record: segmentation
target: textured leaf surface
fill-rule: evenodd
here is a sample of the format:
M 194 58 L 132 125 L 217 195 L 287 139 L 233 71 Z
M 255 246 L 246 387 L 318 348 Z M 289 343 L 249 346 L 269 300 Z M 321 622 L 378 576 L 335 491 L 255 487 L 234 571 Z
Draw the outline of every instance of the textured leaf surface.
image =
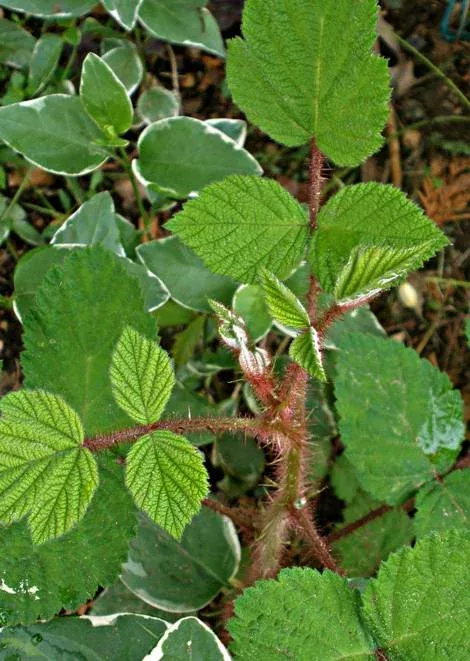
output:
M 22 390 L 8 395 L 1 400 L 0 437 L 0 520 L 4 523 L 11 523 L 27 515 L 34 543 L 39 544 L 65 533 L 83 518 L 98 483 L 98 474 L 96 462 L 90 452 L 82 447 L 84 432 L 78 417 L 62 398 L 40 391 L 30 391 Z
M 281 325 L 300 330 L 307 329 L 310 325 L 310 320 L 307 312 L 302 304 L 291 290 L 270 272 L 263 270 L 260 279 L 264 294 L 265 300 L 272 317 Z
M 301 262 L 307 241 L 308 225 L 306 213 L 296 200 L 275 181 L 256 177 L 232 176 L 205 189 L 199 197 L 186 203 L 182 212 L 176 215 L 167 226 L 178 234 L 185 243 L 197 252 L 209 268 L 218 273 L 230 276 L 246 283 L 256 282 L 261 268 L 265 267 L 280 277 L 285 276 Z
M 41 17 L 60 17 L 80 16 L 91 10 L 96 4 L 96 0 L 1 0 L 0 5 L 7 8 Z
M 198 192 L 207 185 L 224 179 L 228 176 L 235 174 L 258 175 L 262 173 L 261 167 L 249 152 L 238 146 L 221 131 L 199 120 L 187 117 L 174 117 L 153 123 L 141 134 L 138 144 L 140 156 L 136 164 L 137 173 L 142 181 L 149 184 L 150 188 L 176 198 L 184 198 L 194 192 Z
M 5 628 L 0 632 L 0 645 L 4 659 L 6 654 L 18 659 L 46 659 L 50 661 L 61 661 L 65 659 L 87 659 L 95 661 L 140 661 L 158 642 L 167 629 L 167 624 L 162 620 L 155 617 L 128 613 L 115 613 L 110 617 L 87 616 L 83 617 L 62 617 L 47 623 L 41 623 L 25 627 Z
M 208 479 L 202 456 L 185 438 L 167 431 L 156 431 L 138 440 L 132 447 L 127 458 L 126 482 L 137 505 L 147 513 L 151 519 L 174 537 L 180 539 L 185 527 L 200 509 L 202 499 L 208 494 Z
M 19 152 L 34 164 L 44 169 L 58 174 L 79 175 L 85 174 L 98 168 L 107 160 L 108 154 L 98 143 L 105 136 L 86 113 L 79 97 L 56 94 L 0 108 L 0 139 L 4 140 L 11 148 Z
M 240 547 L 235 529 L 232 522 L 203 506 L 201 511 L 186 528 L 180 543 L 142 514 L 137 536 L 131 543 L 128 562 L 123 566 L 122 579 L 125 585 L 144 601 L 156 607 L 169 612 L 190 612 L 199 610 L 212 601 L 223 587 L 228 587 L 230 579 L 237 573 L 240 561 Z
M 418 542 L 414 548 L 404 549 L 391 557 L 380 569 L 377 579 L 369 584 L 364 597 L 364 613 L 377 641 L 391 661 L 402 659 L 413 661 L 449 659 L 453 661 L 466 661 L 470 654 L 470 630 L 468 614 L 470 610 L 470 575 L 467 568 L 470 558 L 470 537 L 468 533 L 452 532 L 441 538 L 432 535 Z
M 31 96 L 35 95 L 46 85 L 56 69 L 63 48 L 64 42 L 58 35 L 52 34 L 45 34 L 36 43 L 32 56 L 30 66 L 28 82 L 28 91 Z
M 225 53 L 224 45 L 217 22 L 205 7 L 207 0 L 143 0 L 139 13 L 140 22 L 145 26 L 150 33 L 159 38 L 174 43 L 199 47 L 209 52 L 223 57 Z
M 462 407 L 459 392 L 454 392 L 447 376 L 440 373 L 426 361 L 421 360 L 417 353 L 391 340 L 377 338 L 372 335 L 346 334 L 342 340 L 337 369 L 338 373 L 335 386 L 340 423 L 341 437 L 346 446 L 346 455 L 355 468 L 362 487 L 379 500 L 392 505 L 399 504 L 415 490 L 434 477 L 440 453 L 435 450 L 445 451 L 457 447 L 463 438 Z M 430 405 L 436 418 L 436 410 L 443 413 L 444 426 L 430 427 Z M 445 405 L 448 398 L 455 399 L 451 417 L 438 404 L 443 396 Z M 451 431 L 449 437 L 439 433 L 443 427 Z M 431 428 L 431 436 L 425 435 L 425 445 L 420 439 Z
M 150 339 L 156 338 L 154 319 L 146 314 L 138 281 L 128 276 L 122 261 L 111 253 L 99 247 L 75 250 L 61 266 L 56 267 L 48 273 L 38 292 L 35 305 L 24 321 L 24 340 L 25 350 L 21 356 L 27 388 L 40 388 L 62 395 L 80 416 L 87 436 L 132 426 L 131 420 L 114 401 L 109 374 L 112 354 L 124 328 L 129 325 Z
M 235 100 L 251 121 L 278 141 L 290 147 L 305 144 L 314 137 L 320 149 L 338 165 L 357 165 L 380 147 L 382 140 L 380 134 L 388 115 L 389 79 L 386 61 L 370 53 L 376 37 L 377 5 L 374 0 L 247 0 L 243 17 L 243 38 L 230 41 L 228 57 L 228 82 Z
M 318 335 L 313 327 L 308 330 L 294 339 L 289 348 L 289 354 L 292 359 L 300 365 L 312 376 L 322 381 L 326 381 L 327 379 L 323 364 Z
M 204 661 L 231 661 L 228 651 L 208 626 L 196 617 L 186 617 L 170 626 L 160 640 L 156 648 L 145 659 L 149 661 L 158 661 L 166 657 L 177 660 L 204 659 Z
M 162 87 L 147 89 L 140 95 L 137 107 L 139 115 L 146 123 L 150 124 L 165 118 L 178 116 L 180 111 L 180 103 L 176 94 Z
M 154 342 L 141 335 L 128 326 L 124 331 L 113 354 L 110 375 L 115 399 L 121 408 L 133 419 L 143 424 L 155 422 L 160 418 L 171 394 L 175 381 L 174 373 L 167 353 Z
M 286 658 L 314 661 L 330 661 L 344 659 L 365 660 L 374 658 L 374 646 L 370 636 L 364 629 L 360 615 L 358 594 L 349 588 L 346 580 L 328 571 L 322 574 L 312 569 L 291 568 L 282 570 L 276 580 L 260 581 L 253 587 L 247 588 L 235 602 L 235 617 L 230 620 L 228 627 L 233 639 L 231 649 L 239 661 L 252 661 L 256 659 L 263 661 Z
M 209 299 L 215 299 L 229 304 L 237 285 L 232 279 L 219 275 L 214 274 L 207 269 L 199 257 L 176 237 L 171 237 L 160 240 L 152 241 L 141 245 L 137 250 L 138 257 L 148 270 L 160 279 L 169 292 L 172 299 L 184 307 L 201 312 L 210 312 L 211 308 L 208 302 Z
M 126 132 L 132 124 L 133 118 L 133 109 L 125 87 L 107 63 L 94 53 L 89 53 L 83 64 L 80 86 L 80 96 L 86 110 L 92 119 L 107 133 L 119 135 Z
M 132 0 L 132 3 L 128 0 L 102 0 L 102 4 L 118 23 L 128 31 L 134 28 L 137 18 L 139 8 L 142 3 L 142 0 Z
M 385 289 L 394 285 L 405 277 L 408 271 L 416 269 L 448 243 L 446 237 L 423 213 L 420 209 L 395 187 L 372 183 L 347 186 L 331 199 L 321 210 L 318 219 L 318 230 L 315 235 L 310 254 L 310 263 L 324 290 L 341 298 L 355 297 L 375 289 Z
M 419 538 L 431 532 L 437 532 L 442 533 L 454 529 L 470 530 L 470 470 L 458 470 L 447 476 L 441 481 L 435 481 L 431 484 L 423 486 L 418 493 L 415 504 L 417 510 L 414 518 L 415 534 Z
M 119 46 L 108 51 L 101 57 L 114 72 L 125 87 L 129 95 L 133 94 L 140 84 L 143 78 L 144 70 L 142 62 L 136 48 L 130 41 L 125 46 Z
M 94 596 L 99 586 L 109 585 L 117 578 L 122 563 L 127 557 L 128 541 L 133 535 L 136 523 L 135 512 L 131 497 L 124 485 L 123 468 L 110 458 L 100 456 L 100 484 L 82 521 L 73 529 L 61 537 L 47 542 L 39 546 L 33 544 L 26 520 L 1 528 L 0 544 L 0 626 L 34 622 L 38 619 L 49 619 L 63 608 L 74 610 Z
M 35 38 L 28 32 L 15 23 L 4 18 L 0 18 L 0 63 L 4 63 L 14 67 L 24 68 L 29 64 L 35 45 Z

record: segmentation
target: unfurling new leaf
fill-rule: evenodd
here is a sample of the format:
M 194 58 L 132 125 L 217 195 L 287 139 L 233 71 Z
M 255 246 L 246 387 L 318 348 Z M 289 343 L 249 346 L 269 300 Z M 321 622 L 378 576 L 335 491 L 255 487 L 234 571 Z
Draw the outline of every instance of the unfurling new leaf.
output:
M 275 276 L 267 270 L 262 270 L 260 278 L 261 284 L 267 306 L 274 320 L 283 326 L 299 330 L 304 330 L 310 326 L 310 322 L 308 314 L 304 307 L 292 291 Z
M 324 382 L 327 380 L 323 364 L 320 342 L 317 332 L 312 326 L 307 330 L 294 339 L 290 346 L 289 353 L 290 357 L 308 372 L 312 376 Z

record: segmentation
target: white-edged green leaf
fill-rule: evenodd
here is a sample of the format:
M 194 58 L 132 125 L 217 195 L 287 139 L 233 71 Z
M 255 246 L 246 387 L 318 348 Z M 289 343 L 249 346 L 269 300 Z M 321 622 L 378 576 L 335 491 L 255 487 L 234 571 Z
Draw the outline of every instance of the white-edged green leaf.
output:
M 310 327 L 307 331 L 302 333 L 292 341 L 289 350 L 290 357 L 308 372 L 312 376 L 324 382 L 328 379 L 324 369 L 320 344 L 317 332 L 314 328 Z
M 207 0 L 143 0 L 139 13 L 139 20 L 151 34 L 162 40 L 184 45 L 199 47 L 211 53 L 224 57 L 225 51 L 223 42 L 217 22 L 210 12 L 205 7 Z
M 470 470 L 459 470 L 450 474 L 441 480 L 436 480 L 422 487 L 418 492 L 415 503 L 416 513 L 413 520 L 416 534 L 418 539 L 431 532 L 443 533 L 453 529 L 461 529 L 470 531 Z
M 33 35 L 12 21 L 0 17 L 0 63 L 8 65 L 17 68 L 25 68 L 30 62 L 36 42 Z
M 245 283 L 257 282 L 260 268 L 265 267 L 280 277 L 287 276 L 300 262 L 304 254 L 308 233 L 308 223 L 307 216 L 300 204 L 275 181 L 251 176 L 232 176 L 219 183 L 214 183 L 203 191 L 199 197 L 186 203 L 182 211 L 175 215 L 167 226 L 200 256 L 208 267 L 217 273 L 230 276 Z
M 168 354 L 154 342 L 148 339 L 130 327 L 126 327 L 123 332 L 113 354 L 110 373 L 114 397 L 119 405 L 132 419 L 143 424 L 153 423 L 159 420 L 170 397 L 175 382 L 175 378 Z
M 462 403 L 458 391 L 454 391 L 447 376 L 419 357 L 417 353 L 392 340 L 384 339 L 369 334 L 349 333 L 341 339 L 335 386 L 341 438 L 346 447 L 346 456 L 353 465 L 362 487 L 378 500 L 393 505 L 400 504 L 424 483 L 433 479 L 435 472 L 447 469 L 454 459 L 464 435 L 462 419 Z
M 380 133 L 388 116 L 389 78 L 386 61 L 370 53 L 376 38 L 377 4 L 374 0 L 249 0 L 244 7 L 242 31 L 245 38 L 230 40 L 228 55 L 228 82 L 235 101 L 253 122 L 275 139 L 288 146 L 303 145 L 314 137 L 321 151 L 339 165 L 357 165 L 380 147 L 382 140 Z
M 205 123 L 218 129 L 234 141 L 239 147 L 243 147 L 245 143 L 247 135 L 247 123 L 243 120 L 239 119 L 219 118 L 213 118 L 205 120 Z
M 208 478 L 201 454 L 184 438 L 168 431 L 156 431 L 138 440 L 133 446 L 127 457 L 126 483 L 132 494 L 137 505 L 147 513 L 152 520 L 177 539 L 181 539 L 185 527 L 200 509 L 202 499 L 208 494 Z
M 90 452 L 82 447 L 84 436 L 82 425 L 77 415 L 62 398 L 42 391 L 32 391 L 22 390 L 8 395 L 1 400 L 0 407 L 2 414 L 0 421 L 0 520 L 4 523 L 11 523 L 27 515 L 34 543 L 39 544 L 65 533 L 83 518 L 98 483 L 97 465 Z
M 61 18 L 81 16 L 90 11 L 96 4 L 96 0 L 0 0 L 0 6 L 33 15 L 39 17 L 50 17 Z
M 128 31 L 132 30 L 135 26 L 137 19 L 139 9 L 142 3 L 142 0 L 101 0 L 106 9 L 120 25 Z
M 46 33 L 37 41 L 31 58 L 28 82 L 28 91 L 31 96 L 38 94 L 47 84 L 54 73 L 58 64 L 64 43 L 61 37 L 57 35 Z
M 108 159 L 108 153 L 99 143 L 105 136 L 87 114 L 79 97 L 57 94 L 6 106 L 0 109 L 0 139 L 7 143 L 12 149 L 21 153 L 28 161 L 50 172 L 75 176 L 86 174 L 100 167 Z
M 105 61 L 125 87 L 129 95 L 132 95 L 142 81 L 144 73 L 144 67 L 136 48 L 131 42 L 127 42 L 125 45 L 114 48 L 102 55 L 102 59 Z
M 174 622 L 181 618 L 182 614 L 175 613 L 171 614 L 156 608 L 148 604 L 141 599 L 127 588 L 119 577 L 114 583 L 101 592 L 94 602 L 89 614 L 98 616 L 107 615 L 112 615 L 117 612 L 147 615 L 160 618 L 168 622 Z
M 140 117 L 148 124 L 159 121 L 166 118 L 179 116 L 180 110 L 180 101 L 175 93 L 162 87 L 156 87 L 143 91 L 138 100 L 137 109 Z
M 261 287 L 258 285 L 241 285 L 234 294 L 232 304 L 234 312 L 243 319 L 247 330 L 251 339 L 255 342 L 260 341 L 270 331 L 272 324 L 272 318 L 267 308 Z
M 134 162 L 137 175 L 144 185 L 158 192 L 162 192 L 171 197 L 184 198 L 212 183 L 223 179 L 233 174 L 261 175 L 262 171 L 261 167 L 249 152 L 239 147 L 221 131 L 199 120 L 188 117 L 174 117 L 161 120 L 148 126 L 138 139 L 139 159 Z
M 281 325 L 298 330 L 304 330 L 310 326 L 310 322 L 308 314 L 305 308 L 292 291 L 274 275 L 265 269 L 263 269 L 260 276 L 260 280 L 267 306 L 273 319 Z
M 93 53 L 89 53 L 85 59 L 83 65 L 80 86 L 80 96 L 84 106 L 89 115 L 106 134 L 119 135 L 126 132 L 133 123 L 133 109 L 125 87 L 108 64 L 101 58 Z
M 166 658 L 182 661 L 194 659 L 200 659 L 206 661 L 232 661 L 225 647 L 209 627 L 196 617 L 186 617 L 169 626 L 167 630 L 151 653 L 143 661 L 159 661 Z
M 448 243 L 447 237 L 424 214 L 420 208 L 395 187 L 372 182 L 345 187 L 321 209 L 318 219 L 318 229 L 314 236 L 310 253 L 310 263 L 324 290 L 340 299 L 358 297 L 374 290 L 386 289 L 402 281 L 408 272 L 421 267 L 423 263 Z
M 376 579 L 370 582 L 363 596 L 364 605 L 363 610 L 366 622 L 371 629 L 378 644 L 388 659 L 404 659 L 411 661 L 451 659 L 455 661 L 466 661 L 470 655 L 470 574 L 467 569 L 470 559 L 470 534 L 459 531 L 453 531 L 443 536 L 432 535 L 418 542 L 414 548 L 406 548 L 391 556 L 382 566 Z
M 276 580 L 263 580 L 245 590 L 235 601 L 235 616 L 228 622 L 228 628 L 233 640 L 230 649 L 238 661 L 268 660 L 280 658 L 310 661 L 335 661 L 346 659 L 359 661 L 375 659 L 374 642 L 361 621 L 359 594 L 349 587 L 346 579 L 326 570 L 322 575 L 314 569 L 297 567 L 281 570 Z

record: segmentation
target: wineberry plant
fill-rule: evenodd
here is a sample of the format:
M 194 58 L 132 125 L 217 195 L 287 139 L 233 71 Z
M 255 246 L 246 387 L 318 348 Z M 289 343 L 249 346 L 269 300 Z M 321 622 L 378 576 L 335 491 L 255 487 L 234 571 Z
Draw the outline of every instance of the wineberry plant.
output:
M 240 37 L 229 40 L 227 54 L 216 20 L 200 0 L 83 0 L 2 0 L 0 62 L 14 70 L 0 113 L 1 162 L 25 165 L 24 183 L 12 199 L 0 198 L 0 238 L 7 243 L 14 234 L 34 246 L 15 265 L 14 312 L 23 325 L 22 386 L 0 399 L 0 659 L 153 659 L 326 661 L 332 659 L 468 660 L 469 656 L 470 471 L 462 447 L 465 435 L 462 398 L 445 374 L 413 350 L 387 336 L 368 306 L 445 248 L 450 240 L 400 188 L 374 182 L 345 185 L 333 196 L 323 195 L 328 163 L 355 168 L 380 149 L 392 91 L 387 63 L 374 49 L 378 11 L 376 0 L 246 0 Z M 262 166 L 245 147 L 247 124 L 241 119 L 183 117 L 175 56 L 169 45 L 173 90 L 166 89 L 152 74 L 145 44 L 149 38 L 199 49 L 227 60 L 227 89 L 250 123 L 285 147 L 307 149 L 308 204 L 302 204 L 275 180 L 263 176 Z M 19 197 L 37 167 L 63 180 L 77 203 L 39 232 L 30 222 Z M 342 522 L 319 523 L 318 503 L 327 480 L 344 505 Z M 107 177 L 115 177 L 133 193 L 129 219 L 116 206 Z

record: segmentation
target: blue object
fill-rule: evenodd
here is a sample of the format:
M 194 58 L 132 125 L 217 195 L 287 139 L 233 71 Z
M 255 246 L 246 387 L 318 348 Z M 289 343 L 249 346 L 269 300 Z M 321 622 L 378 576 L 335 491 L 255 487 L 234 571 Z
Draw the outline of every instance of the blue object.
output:
M 441 33 L 446 40 L 450 42 L 465 41 L 470 41 L 469 16 L 470 0 L 448 0 L 448 5 L 444 14 L 440 27 Z M 456 5 L 460 5 L 460 15 L 459 26 L 456 30 L 451 27 L 451 22 Z

